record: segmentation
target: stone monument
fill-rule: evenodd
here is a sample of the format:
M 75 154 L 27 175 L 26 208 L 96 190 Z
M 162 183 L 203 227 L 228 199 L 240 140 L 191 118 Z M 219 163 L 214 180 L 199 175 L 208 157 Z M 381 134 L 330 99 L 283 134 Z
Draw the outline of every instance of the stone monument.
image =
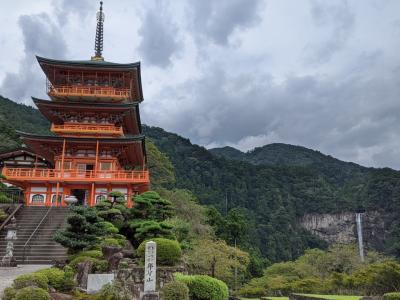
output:
M 14 240 L 17 240 L 17 225 L 15 217 L 12 217 L 11 221 L 9 225 L 5 226 L 5 229 L 7 229 L 7 234 L 5 238 L 6 242 L 7 240 L 6 252 L 0 263 L 1 268 L 2 267 L 16 267 L 17 265 L 16 261 L 13 255 L 14 245 Z
M 159 294 L 156 290 L 156 243 L 152 241 L 146 242 L 145 255 L 145 263 L 144 286 L 144 291 L 141 293 L 140 298 L 142 300 L 159 300 Z

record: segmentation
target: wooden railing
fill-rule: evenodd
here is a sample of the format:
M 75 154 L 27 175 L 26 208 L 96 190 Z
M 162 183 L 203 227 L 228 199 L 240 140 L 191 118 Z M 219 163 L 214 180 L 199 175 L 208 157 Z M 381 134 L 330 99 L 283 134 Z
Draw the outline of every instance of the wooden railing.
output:
M 132 183 L 149 183 L 149 172 L 147 171 L 86 171 L 74 169 L 63 170 L 45 169 L 12 168 L 4 167 L 2 173 L 6 178 L 6 180 L 27 181 L 55 181 L 78 182 L 86 181 L 95 182 L 109 182 Z
M 73 133 L 89 135 L 99 135 L 97 134 L 116 136 L 123 136 L 123 131 L 122 127 L 118 127 L 113 125 L 97 124 L 64 124 L 60 125 L 52 124 L 51 131 L 58 134 L 69 134 Z
M 89 86 L 66 86 L 58 85 L 52 86 L 54 85 L 48 84 L 47 91 L 50 96 L 67 96 L 88 97 L 86 96 L 95 97 L 115 98 L 124 99 L 130 97 L 130 89 L 115 88 L 111 87 Z

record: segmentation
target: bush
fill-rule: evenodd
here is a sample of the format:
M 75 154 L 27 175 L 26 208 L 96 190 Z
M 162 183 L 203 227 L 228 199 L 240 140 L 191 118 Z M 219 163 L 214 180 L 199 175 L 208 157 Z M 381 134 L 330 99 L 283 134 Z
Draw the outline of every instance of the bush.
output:
M 157 243 L 157 251 L 156 249 L 157 256 L 157 264 L 161 265 L 172 266 L 178 263 L 181 259 L 182 253 L 179 243 L 176 241 L 163 238 L 155 238 L 151 240 Z M 144 260 L 145 250 L 145 245 L 147 241 L 143 241 L 139 246 L 137 250 L 137 254 Z
M 34 273 L 35 274 L 40 274 L 45 275 L 48 281 L 48 284 L 57 290 L 61 289 L 64 282 L 65 272 L 57 268 L 48 268 L 46 269 L 40 270 Z
M 121 284 L 117 282 L 113 282 L 112 284 L 107 284 L 103 286 L 98 295 L 98 299 L 101 300 L 130 300 L 131 298 L 124 290 Z
M 14 288 L 8 287 L 4 289 L 3 296 L 2 300 L 13 300 L 17 292 Z
M 393 293 L 388 293 L 384 294 L 383 299 L 386 300 L 400 300 L 400 292 L 391 292 Z
M 103 238 L 99 239 L 99 243 L 101 248 L 104 247 L 110 247 L 108 246 L 115 247 L 121 247 L 125 246 L 126 241 L 125 240 L 108 237 L 109 238 Z
M 70 258 L 71 261 L 78 257 L 89 257 L 99 259 L 103 258 L 103 255 L 101 251 L 97 250 L 86 250 L 88 251 L 83 251 L 78 253 L 74 255 L 71 255 Z
M 189 289 L 189 294 L 191 299 L 214 300 L 224 300 L 228 299 L 228 289 L 227 285 L 223 282 L 219 280 L 206 275 L 184 275 L 177 273 L 175 275 L 176 281 L 181 282 L 186 284 Z
M 1 223 L 7 219 L 8 215 L 3 209 L 0 209 L 0 223 Z
M 118 228 L 114 226 L 111 222 L 105 221 L 104 222 L 100 222 L 101 226 L 103 226 L 104 230 L 106 234 L 117 234 L 119 232 Z
M 50 296 L 48 292 L 45 290 L 41 288 L 35 287 L 26 287 L 16 292 L 15 300 L 50 300 Z
M 82 256 L 78 256 L 69 263 L 69 267 L 71 267 L 75 272 L 77 269 L 77 267 L 79 263 L 87 261 L 91 261 L 93 264 L 93 272 L 100 272 L 107 271 L 108 267 L 108 263 L 106 260 L 102 260 L 90 257 Z
M 14 280 L 13 287 L 16 289 L 21 289 L 27 287 L 37 287 L 46 290 L 48 289 L 48 279 L 45 275 L 36 273 L 31 273 L 29 274 L 24 274 L 19 276 L 15 279 Z
M 177 281 L 173 281 L 166 284 L 163 288 L 164 299 L 167 300 L 189 300 L 189 290 L 185 283 Z
M 12 203 L 12 199 L 8 198 L 5 194 L 0 194 L 0 203 L 5 204 Z

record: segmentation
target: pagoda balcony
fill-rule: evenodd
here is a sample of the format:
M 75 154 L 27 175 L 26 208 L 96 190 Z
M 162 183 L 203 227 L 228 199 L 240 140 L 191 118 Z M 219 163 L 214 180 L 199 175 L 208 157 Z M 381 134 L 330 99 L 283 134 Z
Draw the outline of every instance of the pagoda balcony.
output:
M 93 171 L 95 170 L 86 171 L 75 169 L 62 170 L 48 169 L 17 168 L 3 167 L 2 174 L 6 180 L 12 182 L 57 182 L 63 182 L 80 183 L 84 182 L 97 183 L 120 183 L 143 184 L 148 184 L 150 180 L 149 177 L 149 173 L 147 170 L 141 171 Z
M 109 86 L 78 85 L 53 85 L 48 82 L 47 88 L 47 92 L 50 97 L 59 98 L 84 99 L 88 100 L 92 99 L 117 100 L 123 100 L 131 97 L 131 93 L 130 89 L 122 88 L 116 88 Z
M 100 136 L 98 135 L 104 136 L 119 137 L 124 135 L 123 128 L 119 127 L 109 124 L 79 124 L 67 123 L 62 125 L 52 124 L 51 127 L 51 131 L 57 134 L 62 135 L 75 135 L 96 136 Z

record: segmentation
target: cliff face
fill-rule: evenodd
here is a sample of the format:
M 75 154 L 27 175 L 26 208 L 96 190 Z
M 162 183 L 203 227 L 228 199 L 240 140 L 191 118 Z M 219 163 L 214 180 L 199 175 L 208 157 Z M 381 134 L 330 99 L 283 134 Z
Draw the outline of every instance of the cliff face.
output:
M 357 242 L 357 237 L 356 214 L 347 212 L 348 213 L 332 214 L 308 214 L 303 216 L 299 221 L 300 226 L 310 231 L 329 243 L 339 243 L 348 244 Z M 364 247 L 383 251 L 386 233 L 385 228 L 385 216 L 379 212 L 371 211 L 362 214 L 362 227 Z

